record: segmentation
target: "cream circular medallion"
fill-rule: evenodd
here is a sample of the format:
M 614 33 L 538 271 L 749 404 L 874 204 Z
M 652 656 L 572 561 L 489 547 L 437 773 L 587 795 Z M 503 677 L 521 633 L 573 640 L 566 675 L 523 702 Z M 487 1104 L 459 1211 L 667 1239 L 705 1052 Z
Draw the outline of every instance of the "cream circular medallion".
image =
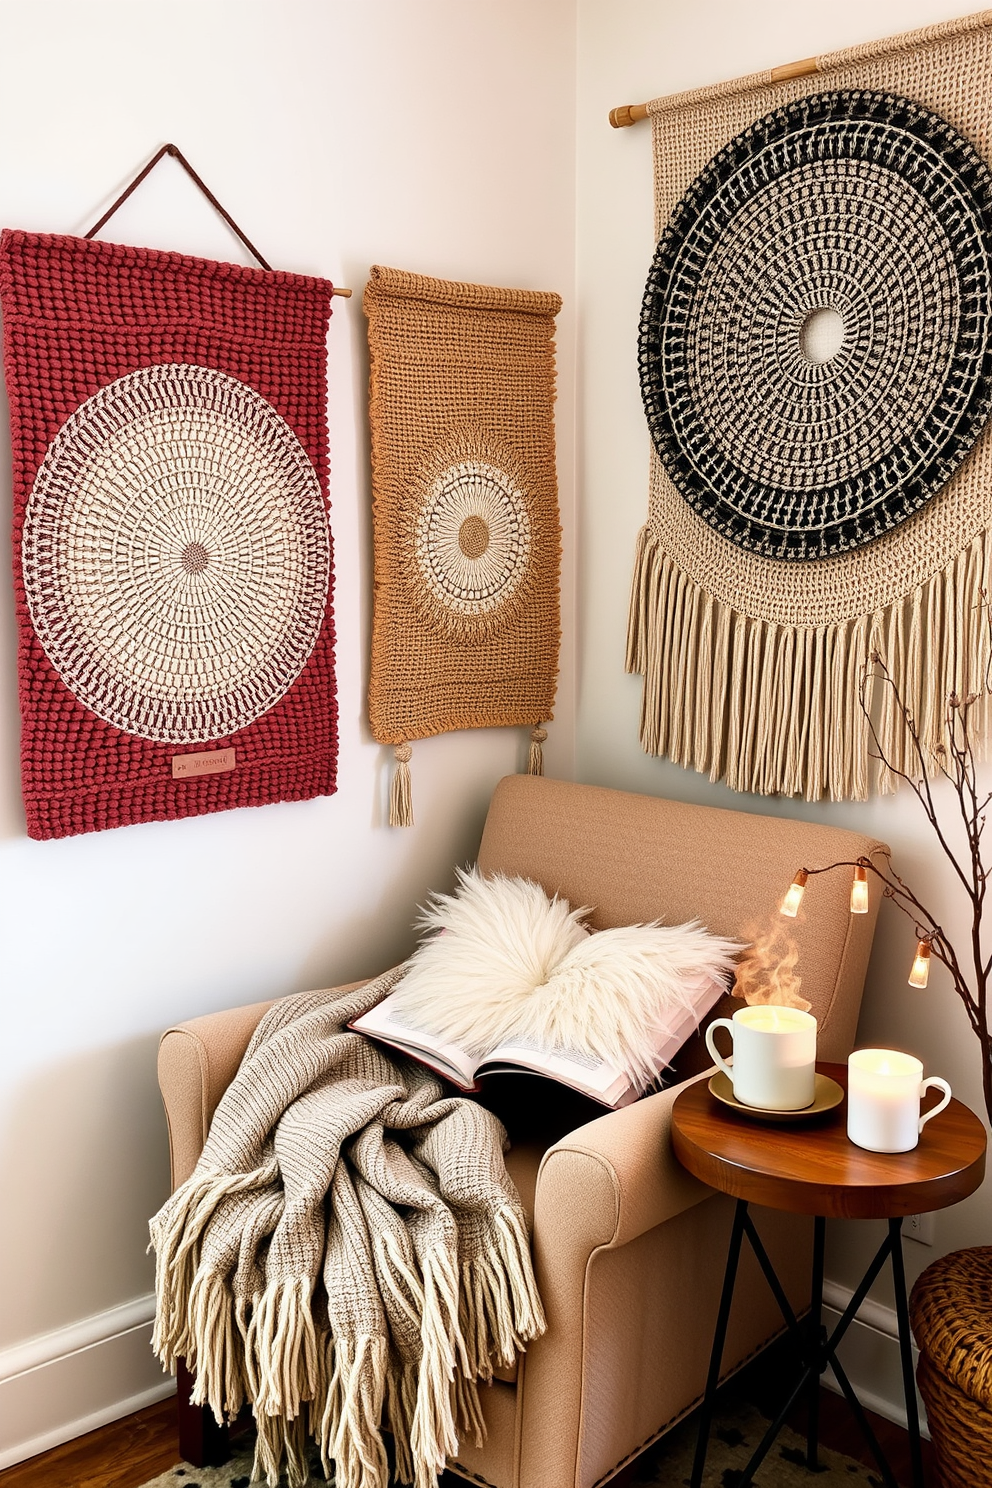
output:
M 22 565 L 27 601 L 38 639 L 67 688 L 88 710 L 129 734 L 161 742 L 201 743 L 232 734 L 256 721 L 282 698 L 307 664 L 323 625 L 330 575 L 329 527 L 317 473 L 294 432 L 270 404 L 249 385 L 215 370 L 184 364 L 162 364 L 130 373 L 101 389 L 70 416 L 51 443 L 28 500 L 22 543 Z
M 511 459 L 462 451 L 438 462 L 423 481 L 414 517 L 413 544 L 418 575 L 422 583 L 422 608 L 449 629 L 464 630 L 482 624 L 488 628 L 517 609 L 531 567 L 532 529 L 527 499 Z

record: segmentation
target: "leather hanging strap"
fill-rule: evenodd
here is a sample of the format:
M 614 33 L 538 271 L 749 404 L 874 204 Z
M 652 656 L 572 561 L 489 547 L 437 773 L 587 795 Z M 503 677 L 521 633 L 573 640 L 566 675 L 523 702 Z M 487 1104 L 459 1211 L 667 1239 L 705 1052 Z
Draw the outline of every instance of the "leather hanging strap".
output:
M 92 239 L 149 174 L 162 158 L 167 155 L 177 160 L 203 194 L 254 257 L 263 269 L 271 271 L 271 266 L 264 258 L 190 164 L 175 144 L 168 143 L 163 145 L 92 228 L 84 235 L 86 239 Z

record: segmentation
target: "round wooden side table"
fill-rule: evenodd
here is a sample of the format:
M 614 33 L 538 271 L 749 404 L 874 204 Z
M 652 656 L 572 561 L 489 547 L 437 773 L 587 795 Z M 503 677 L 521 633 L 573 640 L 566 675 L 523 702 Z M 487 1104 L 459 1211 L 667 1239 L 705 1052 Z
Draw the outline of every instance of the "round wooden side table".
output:
M 703 1079 L 684 1089 L 672 1106 L 672 1143 L 679 1161 L 701 1181 L 738 1199 L 702 1409 L 691 1487 L 700 1486 L 742 1242 L 746 1236 L 779 1305 L 790 1334 L 799 1341 L 804 1366 L 795 1385 L 740 1478 L 738 1488 L 746 1488 L 803 1390 L 808 1390 L 807 1468 L 817 1471 L 819 1378 L 830 1366 L 872 1450 L 887 1488 L 899 1487 L 835 1351 L 887 1259 L 892 1267 L 914 1486 L 924 1488 L 901 1235 L 902 1217 L 952 1205 L 977 1190 L 985 1174 L 986 1129 L 972 1111 L 956 1100 L 925 1126 L 917 1148 L 904 1154 L 877 1154 L 857 1147 L 846 1136 L 846 1101 L 820 1117 L 770 1123 L 740 1114 L 717 1101 Z M 825 1218 L 887 1219 L 888 1233 L 831 1335 L 821 1324 Z M 810 1311 L 803 1324 L 797 1319 L 747 1211 L 751 1202 L 774 1209 L 815 1216 Z M 847 1089 L 847 1066 L 818 1062 L 818 1071 Z

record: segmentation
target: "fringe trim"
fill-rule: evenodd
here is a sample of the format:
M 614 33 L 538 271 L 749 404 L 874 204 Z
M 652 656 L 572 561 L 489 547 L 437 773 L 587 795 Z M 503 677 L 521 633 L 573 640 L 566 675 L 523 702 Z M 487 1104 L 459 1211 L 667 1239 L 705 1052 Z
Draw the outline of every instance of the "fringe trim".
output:
M 390 1304 L 410 1322 L 420 1345 L 414 1357 L 401 1358 L 385 1336 L 319 1336 L 314 1322 L 311 1279 L 299 1276 L 271 1284 L 250 1300 L 234 1296 L 229 1278 L 196 1267 L 203 1227 L 219 1196 L 258 1180 L 256 1175 L 224 1180 L 211 1175 L 191 1180 L 177 1195 L 181 1201 L 155 1223 L 160 1304 L 155 1345 L 160 1357 L 184 1355 L 196 1372 L 194 1403 L 209 1406 L 219 1421 L 235 1416 L 246 1398 L 252 1400 L 258 1430 L 254 1472 L 275 1488 L 284 1469 L 290 1488 L 306 1483 L 306 1416 L 328 1472 L 342 1488 L 386 1488 L 389 1469 L 380 1431 L 383 1425 L 394 1434 L 397 1478 L 418 1488 L 436 1488 L 437 1478 L 464 1438 L 481 1445 L 486 1434 L 476 1381 L 492 1379 L 494 1360 L 509 1365 L 527 1342 L 543 1333 L 546 1323 L 531 1268 L 528 1234 L 523 1220 L 508 1207 L 494 1215 L 487 1251 L 459 1265 L 453 1253 L 442 1247 L 411 1263 L 388 1231 L 376 1237 L 377 1270 Z
M 219 1423 L 235 1420 L 246 1398 L 255 1398 L 246 1376 L 244 1346 L 230 1289 L 225 1280 L 203 1271 L 196 1276 L 190 1292 L 188 1342 L 182 1353 L 196 1377 L 191 1400 L 194 1405 L 208 1405 Z
M 313 1282 L 307 1275 L 278 1281 L 266 1287 L 254 1308 L 247 1336 L 245 1351 L 255 1383 L 254 1399 L 256 1414 L 280 1415 L 290 1422 L 299 1415 L 302 1402 L 314 1399 L 318 1383 L 318 1349 L 311 1305 Z
M 410 1437 L 410 1429 L 416 1407 L 417 1393 L 418 1365 L 416 1360 L 396 1361 L 386 1376 L 385 1422 L 393 1437 L 395 1460 L 395 1476 L 398 1481 L 408 1484 L 413 1484 L 415 1474 Z
M 447 1457 L 456 1454 L 458 1445 L 453 1399 L 456 1363 L 464 1361 L 464 1347 L 458 1324 L 459 1302 L 458 1270 L 456 1260 L 445 1250 L 435 1250 L 426 1256 L 423 1265 L 424 1306 L 421 1321 L 421 1353 L 415 1408 L 410 1433 L 415 1488 L 436 1488 L 437 1477 L 444 1469 Z
M 325 1365 L 329 1381 L 325 1402 L 314 1432 L 319 1443 L 325 1474 L 330 1478 L 332 1474 L 337 1488 L 387 1488 L 389 1477 L 388 1462 L 380 1430 L 387 1385 L 388 1341 L 382 1336 L 363 1335 L 354 1339 L 339 1337 L 326 1343 Z
M 195 1173 L 176 1192 L 150 1224 L 150 1247 L 156 1254 L 156 1315 L 152 1338 L 153 1351 L 167 1369 L 175 1375 L 178 1357 L 184 1357 L 193 1365 L 199 1353 L 198 1340 L 190 1324 L 192 1287 L 198 1270 L 204 1230 L 220 1202 L 232 1194 L 271 1184 L 276 1174 L 274 1162 L 272 1168 L 236 1175 L 225 1175 L 209 1172 Z
M 264 1477 L 270 1488 L 280 1488 L 281 1473 L 285 1471 L 288 1488 L 302 1488 L 311 1483 L 307 1458 L 307 1437 L 303 1418 L 298 1416 L 290 1420 L 273 1415 L 256 1413 L 256 1446 L 251 1477 L 253 1481 Z
M 644 750 L 721 779 L 736 791 L 861 801 L 869 796 L 871 735 L 858 695 L 863 669 L 875 650 L 882 656 L 920 732 L 928 774 L 939 771 L 938 745 L 946 744 L 945 709 L 950 694 L 984 690 L 989 654 L 989 622 L 982 591 L 988 588 L 990 546 L 984 533 L 933 578 L 888 609 L 832 625 L 805 628 L 779 625 L 739 614 L 701 589 L 665 554 L 647 526 L 638 537 L 628 619 L 626 670 L 644 675 L 639 738 Z M 883 751 L 896 768 L 918 775 L 921 769 L 889 688 L 869 679 L 867 696 Z M 988 733 L 990 709 L 988 693 L 973 714 L 976 743 Z M 899 783 L 893 772 L 879 769 L 877 789 L 887 793 Z

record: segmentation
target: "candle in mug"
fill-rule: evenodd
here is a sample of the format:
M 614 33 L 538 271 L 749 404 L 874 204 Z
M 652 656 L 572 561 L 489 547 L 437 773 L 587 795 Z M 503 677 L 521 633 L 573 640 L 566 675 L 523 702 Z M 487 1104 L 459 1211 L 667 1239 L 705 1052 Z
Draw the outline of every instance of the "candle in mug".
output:
M 868 1150 L 882 1152 L 903 1152 L 916 1148 L 924 1123 L 946 1107 L 951 1097 L 950 1085 L 939 1077 L 923 1078 L 923 1065 L 916 1057 L 897 1051 L 869 1049 L 854 1052 L 849 1058 L 848 1106 L 847 1129 L 849 1140 Z M 931 1086 L 943 1089 L 944 1099 L 921 1119 L 920 1106 L 922 1094 Z

